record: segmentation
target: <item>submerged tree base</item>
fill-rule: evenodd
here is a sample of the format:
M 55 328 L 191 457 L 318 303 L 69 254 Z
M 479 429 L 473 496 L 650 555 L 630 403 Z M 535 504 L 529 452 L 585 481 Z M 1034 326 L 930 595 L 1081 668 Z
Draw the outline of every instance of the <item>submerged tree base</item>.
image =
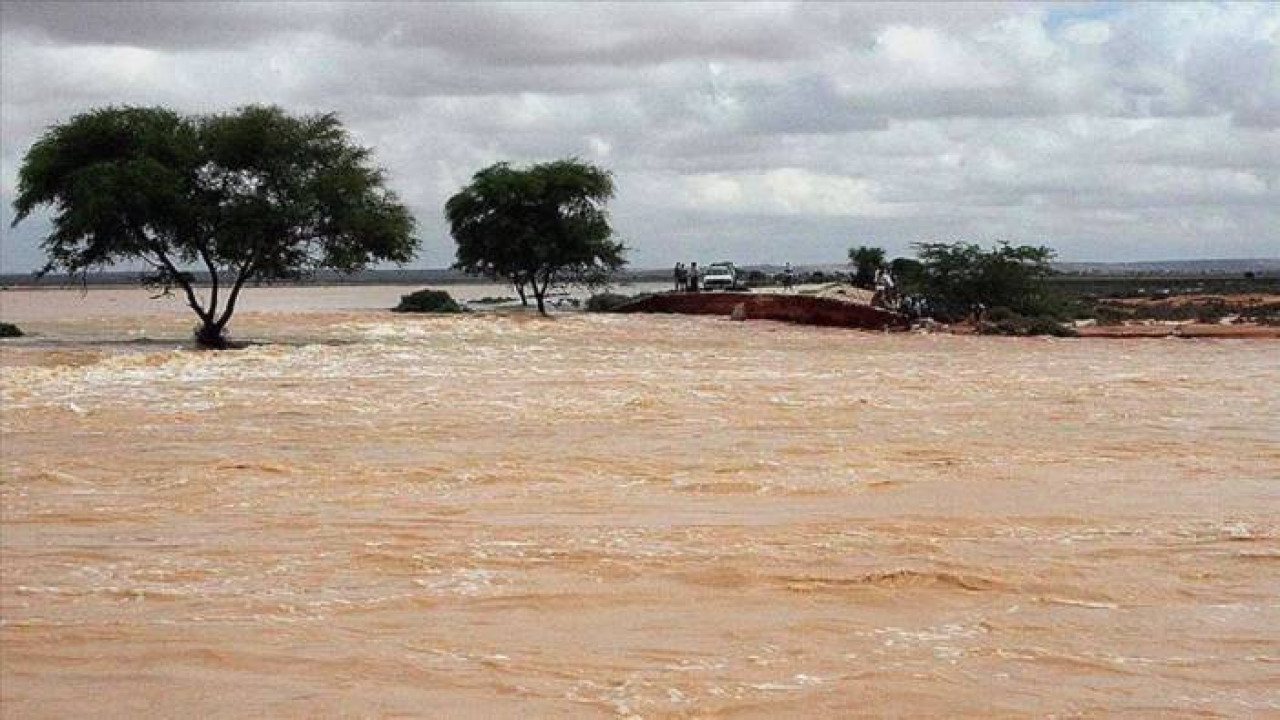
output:
M 214 327 L 203 325 L 198 325 L 194 330 L 193 336 L 197 348 L 215 350 L 225 350 L 233 347 L 233 345 L 222 331 Z

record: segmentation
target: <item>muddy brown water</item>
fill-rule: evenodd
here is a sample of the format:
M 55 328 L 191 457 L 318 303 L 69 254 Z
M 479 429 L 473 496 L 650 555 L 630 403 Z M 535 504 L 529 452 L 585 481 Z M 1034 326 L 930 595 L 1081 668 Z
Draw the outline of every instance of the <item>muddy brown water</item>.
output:
M 264 343 L 233 353 L 192 353 L 181 346 L 191 322 L 180 310 L 95 313 L 76 295 L 3 293 L 0 318 L 18 320 L 38 337 L 1 344 L 0 714 L 6 717 L 407 717 L 1232 716 L 1280 715 L 1280 341 L 1034 340 L 868 333 L 700 317 L 562 315 L 552 320 L 488 315 L 428 319 L 310 302 L 272 288 L 232 328 Z

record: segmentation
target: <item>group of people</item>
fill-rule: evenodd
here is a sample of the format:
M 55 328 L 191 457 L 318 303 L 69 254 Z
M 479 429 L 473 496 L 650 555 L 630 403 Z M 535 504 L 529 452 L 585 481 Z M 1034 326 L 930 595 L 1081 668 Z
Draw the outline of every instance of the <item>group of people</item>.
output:
M 697 262 L 692 262 L 687 266 L 681 262 L 677 262 L 673 269 L 674 289 L 678 292 L 699 292 L 700 278 Z M 794 287 L 795 274 L 789 261 L 780 276 L 781 283 L 784 289 L 790 290 Z
M 883 307 L 894 307 L 900 299 L 897 291 L 896 284 L 888 268 L 877 268 L 874 286 L 875 294 L 872 304 Z M 674 288 L 676 292 L 699 292 L 700 276 L 697 263 L 692 261 L 688 266 L 679 261 L 673 268 Z M 796 276 L 791 264 L 787 262 L 783 271 L 775 279 L 779 281 L 784 289 L 789 291 L 793 289 Z
M 684 264 L 678 262 L 675 266 L 673 272 L 676 292 L 698 292 L 700 276 L 696 262 L 691 262 L 687 268 Z
M 895 282 L 888 268 L 881 267 L 876 270 L 874 282 L 874 294 L 872 304 L 877 306 L 893 309 L 899 300 Z

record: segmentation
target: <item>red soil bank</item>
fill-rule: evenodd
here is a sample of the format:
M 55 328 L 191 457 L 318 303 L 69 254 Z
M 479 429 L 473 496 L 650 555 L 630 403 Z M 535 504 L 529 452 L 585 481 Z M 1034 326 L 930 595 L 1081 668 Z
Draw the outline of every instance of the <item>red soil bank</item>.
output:
M 623 306 L 617 311 L 629 313 L 657 313 L 731 315 L 737 305 L 743 305 L 746 319 L 779 320 L 803 324 L 871 329 L 907 328 L 907 320 L 902 316 L 879 308 L 826 298 L 798 295 L 710 292 L 706 293 L 669 293 L 649 296 Z

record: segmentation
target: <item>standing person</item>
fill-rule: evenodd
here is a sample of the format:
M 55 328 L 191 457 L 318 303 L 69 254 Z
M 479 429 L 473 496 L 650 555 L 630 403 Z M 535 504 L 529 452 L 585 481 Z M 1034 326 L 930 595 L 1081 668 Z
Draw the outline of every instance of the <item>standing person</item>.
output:
M 791 265 L 788 261 L 785 265 L 782 277 L 782 283 L 785 290 L 790 291 L 793 289 L 794 279 L 794 273 Z
M 685 289 L 687 281 L 687 274 L 683 263 L 677 262 L 674 268 L 673 274 L 674 278 L 675 291 L 679 292 Z
M 689 268 L 688 284 L 687 285 L 688 291 L 695 293 L 699 291 L 699 274 L 696 262 L 691 262 Z
M 876 294 L 880 299 L 880 306 L 892 309 L 896 306 L 896 285 L 892 276 L 888 268 L 882 267 L 877 269 L 875 284 L 876 286 Z

